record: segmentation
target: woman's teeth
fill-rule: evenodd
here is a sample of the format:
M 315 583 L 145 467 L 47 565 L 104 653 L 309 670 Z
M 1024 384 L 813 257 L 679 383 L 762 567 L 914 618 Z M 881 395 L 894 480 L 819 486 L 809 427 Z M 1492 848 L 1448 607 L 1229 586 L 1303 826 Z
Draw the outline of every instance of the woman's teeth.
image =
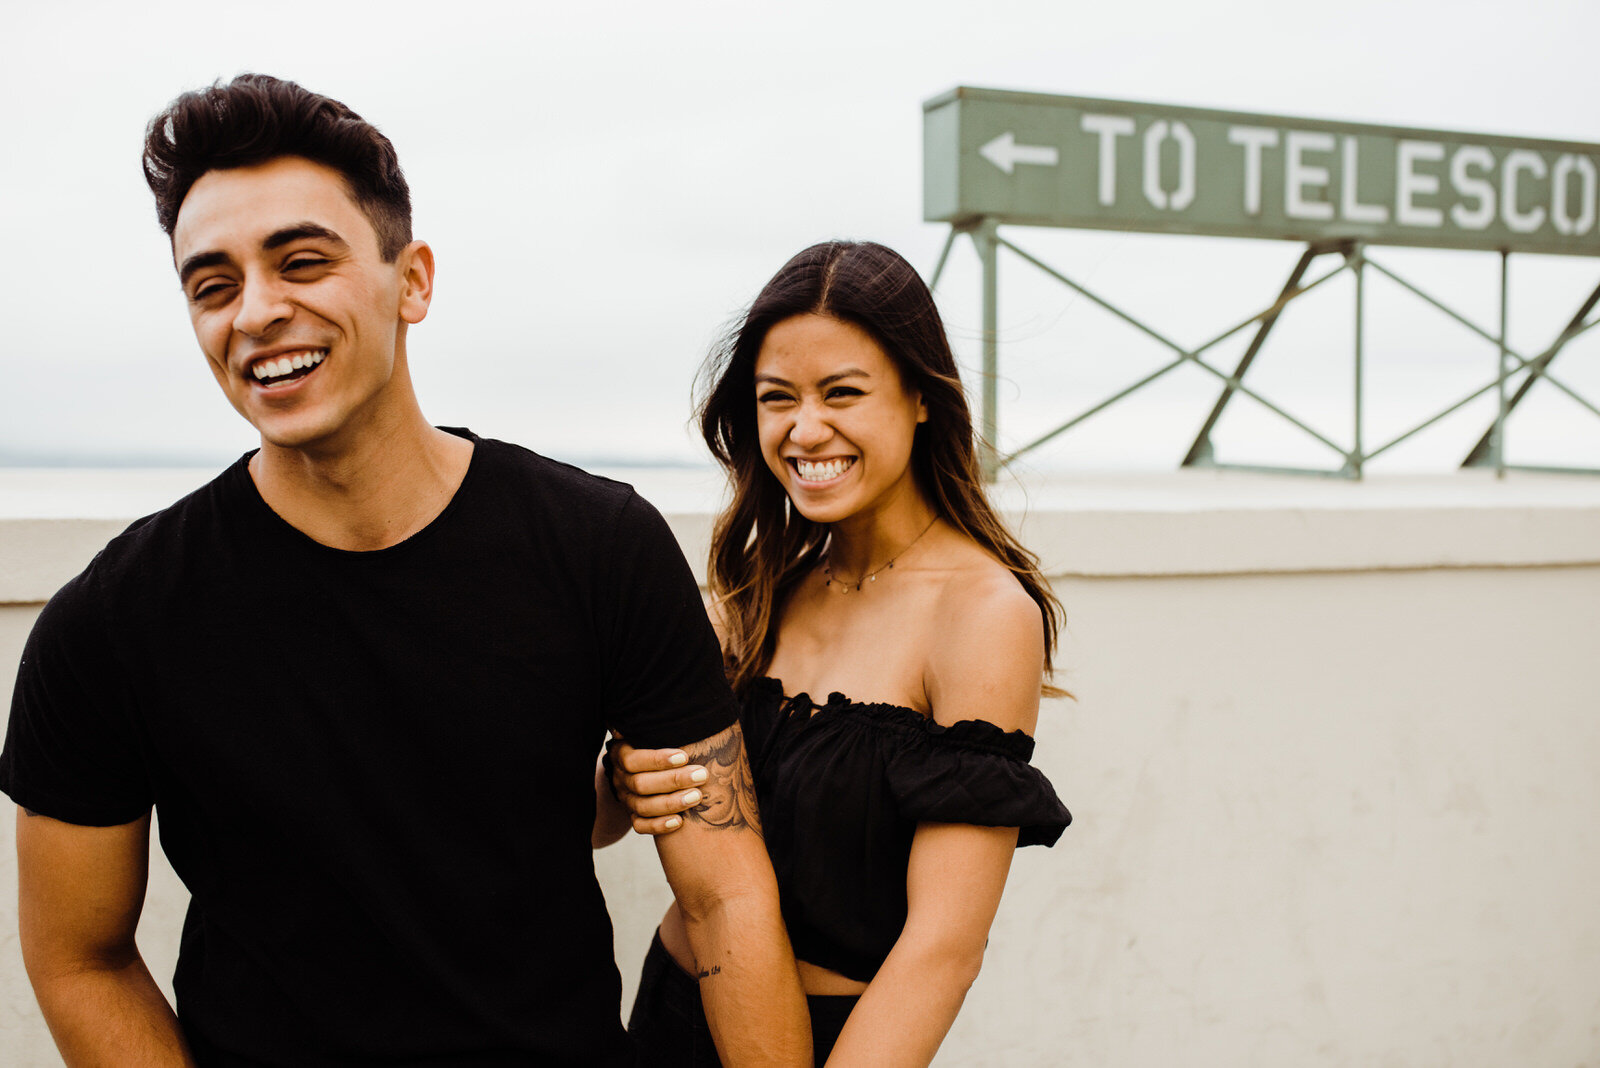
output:
M 261 360 L 252 366 L 251 371 L 256 379 L 266 384 L 270 384 L 301 371 L 308 371 L 321 363 L 326 354 L 326 350 L 307 350 L 272 359 Z
M 841 476 L 855 462 L 855 458 L 851 457 L 818 462 L 796 459 L 795 464 L 799 478 L 803 481 L 822 482 Z

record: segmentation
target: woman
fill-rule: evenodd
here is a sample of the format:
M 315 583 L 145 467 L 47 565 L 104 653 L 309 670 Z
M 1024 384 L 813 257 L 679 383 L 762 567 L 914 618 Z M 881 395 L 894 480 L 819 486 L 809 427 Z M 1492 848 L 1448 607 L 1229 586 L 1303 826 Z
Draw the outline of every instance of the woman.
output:
M 964 394 L 932 295 L 909 264 L 883 245 L 834 242 L 803 250 L 777 273 L 712 358 L 700 419 L 704 438 L 733 481 L 733 500 L 714 526 L 710 579 L 730 680 L 744 707 L 741 722 L 789 933 L 812 1011 L 816 1061 L 840 1065 L 926 1065 L 931 1061 L 976 974 L 1016 845 L 1054 842 L 1071 818 L 1043 776 L 1028 765 L 1043 679 L 1049 671 L 1060 611 L 1032 556 L 1013 539 L 984 498 Z M 651 1063 L 669 1064 L 693 1045 L 681 1017 L 699 1012 L 692 955 L 675 905 L 662 920 L 629 1025 Z M 617 747 L 612 784 L 641 831 L 666 834 L 699 798 L 680 754 Z

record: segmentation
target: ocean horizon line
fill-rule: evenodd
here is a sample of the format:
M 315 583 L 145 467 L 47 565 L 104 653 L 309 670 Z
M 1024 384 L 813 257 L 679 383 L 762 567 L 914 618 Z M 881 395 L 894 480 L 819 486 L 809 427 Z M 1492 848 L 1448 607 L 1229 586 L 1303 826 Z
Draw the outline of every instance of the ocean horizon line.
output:
M 162 452 L 126 454 L 41 452 L 37 453 L 0 452 L 0 468 L 10 469 L 71 470 L 102 469 L 221 469 L 234 462 L 240 453 L 168 453 Z M 585 468 L 708 471 L 715 469 L 716 463 L 707 457 L 703 462 L 677 457 L 564 453 L 535 450 L 551 459 Z

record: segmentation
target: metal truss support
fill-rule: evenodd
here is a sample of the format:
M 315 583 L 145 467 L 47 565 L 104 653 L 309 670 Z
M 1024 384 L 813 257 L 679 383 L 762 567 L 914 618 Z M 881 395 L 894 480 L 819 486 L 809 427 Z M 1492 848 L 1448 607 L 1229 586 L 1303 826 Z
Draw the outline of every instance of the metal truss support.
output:
M 1273 305 L 1263 313 L 1258 329 L 1234 370 L 1232 377 L 1241 381 L 1249 369 L 1285 306 L 1300 293 L 1300 282 L 1313 261 L 1319 256 L 1336 249 L 1313 244 L 1308 246 L 1301 256 Z M 1234 386 L 1229 384 L 1224 386 L 1217 400 L 1180 465 L 1184 467 L 1211 465 L 1215 459 L 1210 435 L 1235 392 Z
M 1550 346 L 1531 360 L 1522 362 L 1529 372 L 1510 399 L 1504 397 L 1505 378 L 1509 375 L 1505 365 L 1505 357 L 1516 357 L 1505 345 L 1505 277 L 1503 260 L 1501 351 L 1502 355 L 1500 380 L 1501 400 L 1496 422 L 1476 443 L 1461 464 L 1462 468 L 1494 465 L 1500 473 L 1505 469 L 1504 452 L 1504 421 L 1527 394 L 1535 382 L 1541 378 L 1552 382 L 1547 373 L 1549 365 L 1567 343 L 1597 323 L 1585 323 L 1589 315 L 1600 301 L 1600 285 L 1592 292 Z M 1560 389 L 1572 396 L 1572 391 L 1557 384 Z M 1583 398 L 1573 396 L 1582 404 Z
M 996 224 L 986 220 L 971 232 L 982 267 L 982 392 L 980 434 L 978 444 L 980 465 L 985 479 L 992 482 L 996 479 L 1000 465 L 998 449 L 998 237 Z
M 1213 367 L 1200 358 L 1203 353 L 1259 321 L 1267 312 L 1258 312 L 1192 349 L 1186 349 L 1144 323 L 1002 237 L 998 243 L 1020 258 L 1163 345 L 1175 354 L 1175 359 L 1139 381 L 1088 409 L 1004 458 L 1002 467 L 1033 450 L 1091 416 L 1187 362 L 1210 374 L 1279 416 L 1342 456 L 1345 450 L 1332 440 L 1243 383 L 1237 378 Z M 1307 294 L 1347 268 L 1342 265 L 1301 288 L 1296 298 Z
M 941 250 L 929 287 L 937 287 L 959 235 L 966 234 L 973 242 L 981 267 L 981 382 L 979 452 L 984 477 L 993 482 L 999 470 L 1187 362 L 1218 379 L 1223 387 L 1180 466 L 1201 466 L 1361 479 L 1366 463 L 1494 389 L 1499 400 L 1494 422 L 1461 466 L 1494 466 L 1501 475 L 1507 467 L 1504 450 L 1505 422 L 1537 379 L 1546 381 L 1600 418 L 1600 408 L 1548 373 L 1550 363 L 1565 344 L 1600 324 L 1586 319 L 1600 301 L 1598 285 L 1550 347 L 1529 359 L 1512 350 L 1507 342 L 1509 255 L 1502 252 L 1499 332 L 1493 335 L 1377 261 L 1369 260 L 1364 243 L 1351 240 L 1308 244 L 1273 304 L 1196 347 L 1187 349 L 1006 239 L 994 219 L 978 218 L 953 226 Z M 1144 377 L 1083 410 L 1035 440 L 1006 455 L 998 451 L 998 258 L 1002 248 L 1169 349 L 1175 358 Z M 1368 267 L 1489 342 L 1498 349 L 1498 371 L 1493 380 L 1375 449 L 1367 449 L 1364 436 L 1365 380 L 1365 286 Z M 1344 447 L 1242 382 L 1286 306 L 1347 270 L 1354 275 L 1353 410 L 1350 448 Z M 1244 395 L 1335 452 L 1341 466 L 1315 469 L 1218 463 L 1211 438 L 1224 410 L 1236 394 Z M 1208 350 L 1253 325 L 1256 334 L 1230 374 L 1201 359 Z M 1318 256 L 1337 253 L 1344 263 L 1303 285 L 1303 279 Z M 1513 395 L 1505 395 L 1509 378 L 1527 372 Z
M 1497 479 L 1505 479 L 1504 429 L 1508 410 L 1507 388 L 1507 353 L 1509 317 L 1509 250 L 1500 251 L 1500 302 L 1499 343 L 1497 352 L 1496 375 L 1497 404 L 1495 421 L 1490 432 L 1490 459 L 1495 469 Z
M 998 247 L 998 226 L 991 220 L 981 219 L 967 225 L 952 227 L 943 245 L 935 268 L 929 280 L 930 289 L 937 288 L 957 238 L 964 234 L 972 240 L 980 262 L 981 276 L 981 391 L 977 448 L 983 477 L 991 482 L 996 479 L 1001 463 L 996 443 L 998 439 Z
M 1354 377 L 1353 416 L 1353 444 L 1341 473 L 1357 479 L 1362 478 L 1363 452 L 1364 363 L 1364 287 L 1366 260 L 1363 247 L 1356 243 L 1346 255 L 1347 262 L 1353 266 L 1355 276 L 1353 356 Z

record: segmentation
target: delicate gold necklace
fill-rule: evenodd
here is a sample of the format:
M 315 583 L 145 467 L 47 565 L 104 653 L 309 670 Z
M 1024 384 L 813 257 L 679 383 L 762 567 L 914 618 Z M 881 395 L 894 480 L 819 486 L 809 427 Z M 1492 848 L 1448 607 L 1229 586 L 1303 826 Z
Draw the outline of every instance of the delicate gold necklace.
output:
M 896 561 L 910 551 L 931 528 L 938 519 L 936 514 L 917 536 L 883 565 L 869 572 L 853 583 L 837 579 L 832 575 L 831 562 L 824 558 L 825 587 L 837 588 L 839 593 L 860 592 L 866 583 L 875 582 L 877 575 L 894 567 Z

